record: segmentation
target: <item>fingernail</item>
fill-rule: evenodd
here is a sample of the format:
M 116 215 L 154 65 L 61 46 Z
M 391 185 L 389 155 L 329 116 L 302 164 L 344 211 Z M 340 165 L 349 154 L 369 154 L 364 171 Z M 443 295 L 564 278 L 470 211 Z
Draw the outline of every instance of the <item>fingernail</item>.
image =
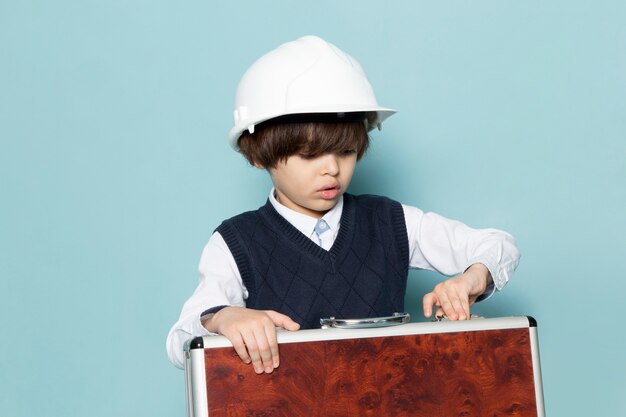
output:
M 273 371 L 273 367 L 269 366 L 268 365 L 265 369 L 266 374 L 267 373 L 271 373 Z
M 263 373 L 264 372 L 262 367 L 260 366 L 255 366 L 254 368 L 256 373 L 259 374 Z

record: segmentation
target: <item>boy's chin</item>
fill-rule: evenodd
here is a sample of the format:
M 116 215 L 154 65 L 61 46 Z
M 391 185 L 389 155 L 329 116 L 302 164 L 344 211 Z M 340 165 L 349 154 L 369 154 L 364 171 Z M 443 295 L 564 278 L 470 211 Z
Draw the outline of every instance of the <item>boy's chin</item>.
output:
M 296 210 L 311 216 L 320 218 L 327 212 L 331 210 L 337 204 L 338 198 L 337 199 L 316 201 L 311 204 L 307 204 L 306 206 L 300 206 L 300 210 Z
M 336 193 L 338 194 L 332 196 L 332 198 L 327 196 L 328 197 L 318 198 L 315 205 L 320 207 L 323 210 L 329 210 L 333 208 L 337 203 L 338 202 L 341 195 L 340 193 Z

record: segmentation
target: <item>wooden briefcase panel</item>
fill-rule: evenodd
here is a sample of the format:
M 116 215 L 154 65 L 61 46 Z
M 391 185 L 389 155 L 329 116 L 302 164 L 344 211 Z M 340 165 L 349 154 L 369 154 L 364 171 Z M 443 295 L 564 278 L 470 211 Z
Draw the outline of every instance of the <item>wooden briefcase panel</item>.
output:
M 402 416 L 448 417 L 453 416 L 543 416 L 543 401 L 535 322 L 526 316 L 492 319 L 476 319 L 460 322 L 413 323 L 393 327 L 369 329 L 325 329 L 278 333 L 281 364 L 273 373 L 257 375 L 251 366 L 242 363 L 226 338 L 220 336 L 196 338 L 186 346 L 186 367 L 189 413 L 193 417 L 256 417 L 283 416 L 287 417 Z

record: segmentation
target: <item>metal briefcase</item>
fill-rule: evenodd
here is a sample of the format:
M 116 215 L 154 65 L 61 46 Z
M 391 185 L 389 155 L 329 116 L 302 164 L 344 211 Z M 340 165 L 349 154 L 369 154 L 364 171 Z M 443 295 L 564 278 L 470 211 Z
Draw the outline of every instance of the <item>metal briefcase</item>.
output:
M 411 323 L 390 327 L 349 329 L 343 328 L 327 328 L 294 332 L 278 331 L 281 365 L 273 373 L 257 375 L 251 366 L 243 364 L 226 338 L 221 336 L 196 337 L 185 344 L 185 370 L 187 389 L 188 413 L 190 417 L 266 417 L 275 416 L 296 417 L 393 416 L 403 417 L 416 416 L 439 417 L 464 416 L 523 416 L 544 417 L 544 410 L 536 322 L 528 316 L 422 323 Z

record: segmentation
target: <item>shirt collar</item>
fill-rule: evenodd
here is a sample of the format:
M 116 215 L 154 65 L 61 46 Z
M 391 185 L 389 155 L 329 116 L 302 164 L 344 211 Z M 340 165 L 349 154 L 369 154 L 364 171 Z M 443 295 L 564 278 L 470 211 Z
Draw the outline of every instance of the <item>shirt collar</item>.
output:
M 318 219 L 293 210 L 281 204 L 275 197 L 275 188 L 271 188 L 269 198 L 270 202 L 277 212 L 302 233 L 310 238 L 314 233 L 316 223 L 317 225 Z M 329 227 L 335 236 L 338 231 L 343 209 L 343 194 L 338 200 L 336 205 L 322 217 L 329 226 Z

